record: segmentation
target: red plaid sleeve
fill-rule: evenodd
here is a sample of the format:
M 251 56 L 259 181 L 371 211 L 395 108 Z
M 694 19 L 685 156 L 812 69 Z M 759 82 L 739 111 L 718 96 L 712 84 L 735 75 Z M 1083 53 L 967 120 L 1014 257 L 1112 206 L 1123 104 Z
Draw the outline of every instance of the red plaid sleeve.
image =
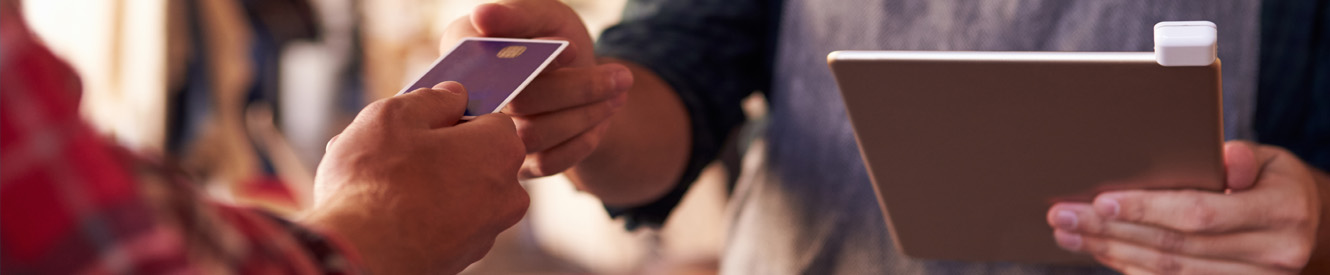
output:
M 110 146 L 80 119 L 78 110 L 79 84 L 71 69 L 37 43 L 7 0 L 0 4 L 0 264 L 1 274 L 92 274 L 157 273 L 331 274 L 360 273 L 350 249 L 330 235 L 313 232 L 298 225 L 258 211 L 211 202 L 179 175 Z

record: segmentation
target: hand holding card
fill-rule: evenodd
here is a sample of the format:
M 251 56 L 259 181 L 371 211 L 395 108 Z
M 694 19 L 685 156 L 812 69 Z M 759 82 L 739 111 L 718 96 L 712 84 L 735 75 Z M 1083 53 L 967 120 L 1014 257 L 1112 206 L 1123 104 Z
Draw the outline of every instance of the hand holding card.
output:
M 445 81 L 456 81 L 467 87 L 469 98 L 463 119 L 471 119 L 477 116 L 499 111 L 536 77 L 568 45 L 566 41 L 494 38 L 465 38 L 434 63 L 432 67 L 414 82 L 397 94 L 401 95 L 420 88 L 428 88 Z
M 609 128 L 613 116 L 627 105 L 628 87 L 632 86 L 633 76 L 626 66 L 615 64 L 598 64 L 593 50 L 594 46 L 584 24 L 572 9 L 558 1 L 499 0 L 493 3 L 478 5 L 471 14 L 455 20 L 444 33 L 440 45 L 445 48 L 469 37 L 508 37 L 562 40 L 570 41 L 569 48 L 561 53 L 549 68 L 534 79 L 521 95 L 516 97 L 502 111 L 512 117 L 528 153 L 520 173 L 523 178 L 541 177 L 561 173 L 586 159 L 599 147 Z

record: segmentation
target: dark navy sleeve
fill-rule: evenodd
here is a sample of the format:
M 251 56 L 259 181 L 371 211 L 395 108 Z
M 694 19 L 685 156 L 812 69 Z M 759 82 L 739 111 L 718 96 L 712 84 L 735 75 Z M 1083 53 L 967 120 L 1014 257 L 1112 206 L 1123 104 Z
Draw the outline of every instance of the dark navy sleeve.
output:
M 778 3 L 764 0 L 630 0 L 626 5 L 623 22 L 604 31 L 598 40 L 597 51 L 600 56 L 616 58 L 636 63 L 652 70 L 675 90 L 685 107 L 691 121 L 692 145 L 687 165 L 678 183 L 667 194 L 655 201 L 641 206 L 624 208 L 606 207 L 611 216 L 625 218 L 629 231 L 643 225 L 659 228 L 704 167 L 716 157 L 729 134 L 746 119 L 739 105 L 744 98 L 755 91 L 765 91 L 770 84 L 772 55 Z
M 1285 147 L 1311 165 L 1330 172 L 1330 1 L 1316 1 L 1266 0 L 1262 7 L 1262 36 L 1260 73 L 1254 122 L 1258 142 Z

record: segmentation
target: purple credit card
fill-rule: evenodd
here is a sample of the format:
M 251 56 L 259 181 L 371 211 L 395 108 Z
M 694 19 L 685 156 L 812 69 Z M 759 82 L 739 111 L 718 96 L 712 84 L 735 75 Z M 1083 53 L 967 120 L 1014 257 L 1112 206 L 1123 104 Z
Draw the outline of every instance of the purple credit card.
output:
M 422 88 L 430 88 L 439 83 L 447 81 L 456 81 L 463 85 L 468 92 L 468 100 L 463 119 L 470 119 L 476 116 L 497 112 L 510 101 L 566 47 L 567 41 L 496 38 L 465 38 L 446 54 L 436 61 L 433 66 L 412 84 L 404 88 L 398 95 Z

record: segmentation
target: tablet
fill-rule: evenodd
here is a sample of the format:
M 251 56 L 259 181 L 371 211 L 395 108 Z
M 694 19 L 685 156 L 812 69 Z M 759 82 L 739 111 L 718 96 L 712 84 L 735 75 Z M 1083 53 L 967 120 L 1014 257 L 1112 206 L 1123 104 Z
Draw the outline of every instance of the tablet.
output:
M 930 259 L 1048 263 L 1093 263 L 1092 258 L 1058 249 L 1044 215 L 1052 204 L 1061 201 L 1090 201 L 1097 192 L 1126 189 L 1197 189 L 1221 191 L 1224 183 L 1220 64 L 1217 59 L 1203 65 L 1163 66 L 1152 52 L 1093 53 L 1075 52 L 962 52 L 836 51 L 827 57 L 838 84 L 866 167 L 897 248 L 907 256 Z

